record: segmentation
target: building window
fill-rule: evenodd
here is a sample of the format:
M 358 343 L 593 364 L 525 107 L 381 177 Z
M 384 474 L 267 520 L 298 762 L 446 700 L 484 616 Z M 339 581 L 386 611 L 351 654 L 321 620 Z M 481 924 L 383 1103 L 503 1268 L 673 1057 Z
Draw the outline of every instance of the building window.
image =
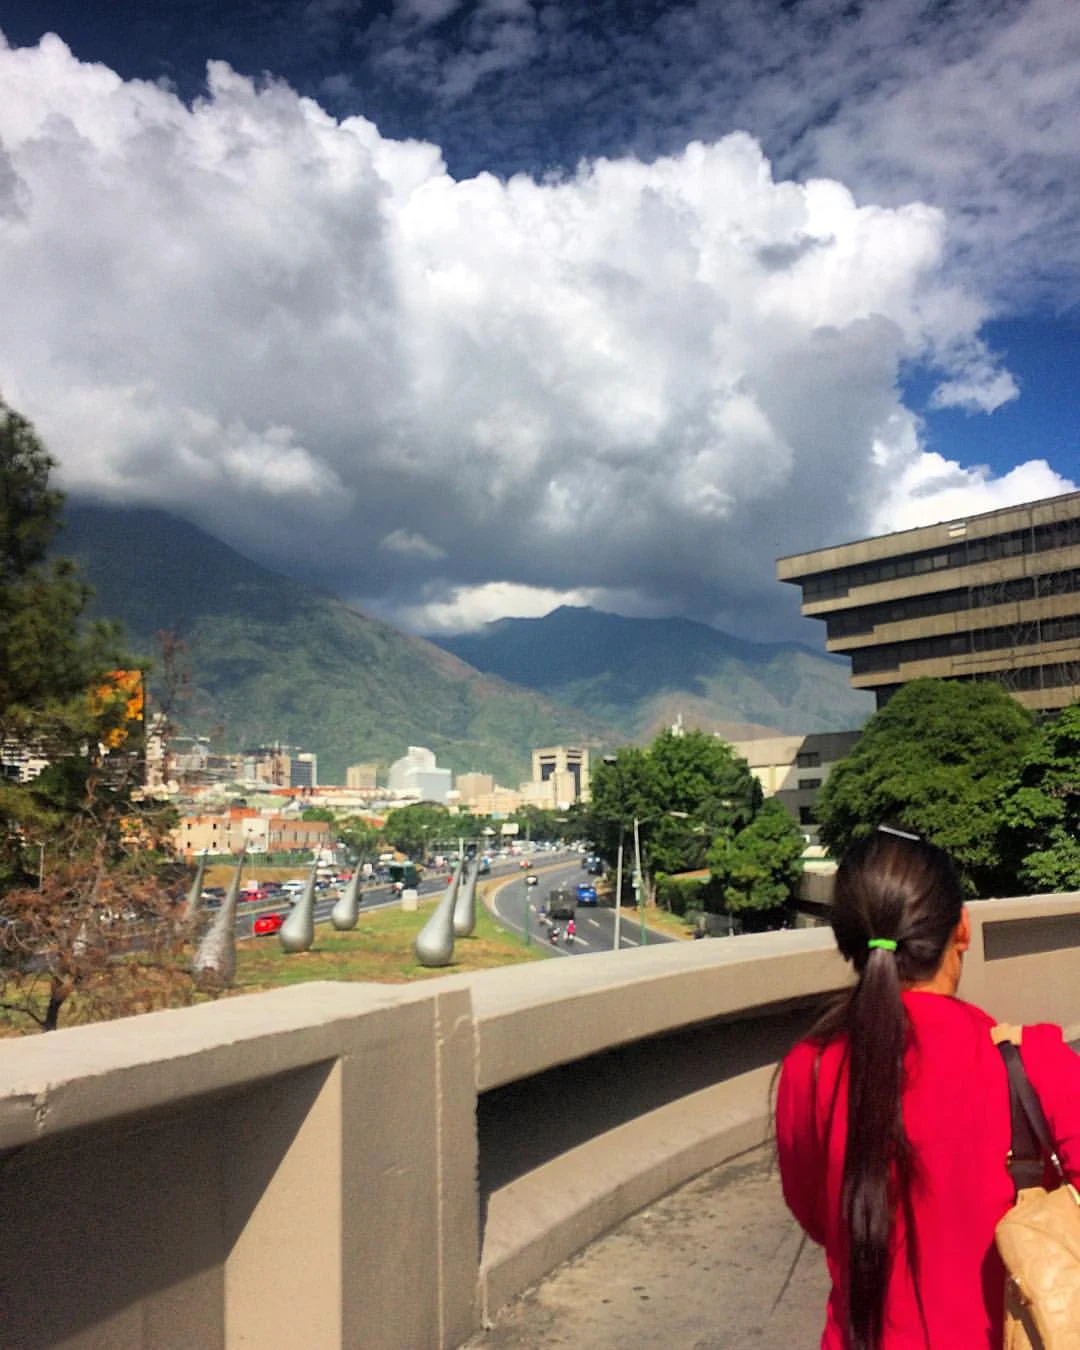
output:
M 799 807 L 799 823 L 802 825 L 811 825 L 816 824 L 813 808 L 806 806 Z
M 819 777 L 812 778 L 800 779 L 798 785 L 800 789 L 811 790 L 820 788 L 823 780 Z
M 797 767 L 801 769 L 806 768 L 815 768 L 820 767 L 821 761 L 821 757 L 819 752 L 801 752 L 797 755 L 796 762 Z

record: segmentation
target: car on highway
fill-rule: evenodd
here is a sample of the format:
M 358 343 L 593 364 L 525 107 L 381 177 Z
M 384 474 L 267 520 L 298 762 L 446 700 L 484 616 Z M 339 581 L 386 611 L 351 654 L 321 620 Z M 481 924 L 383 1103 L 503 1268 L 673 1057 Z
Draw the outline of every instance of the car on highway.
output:
M 598 903 L 598 899 L 596 887 L 590 883 L 582 882 L 576 886 L 577 900 L 577 904 L 585 906 L 596 906 Z
M 531 872 L 525 877 L 525 884 L 528 886 L 534 886 L 538 885 L 539 878 L 535 873 Z
M 272 935 L 280 930 L 284 921 L 284 915 L 277 913 L 270 913 L 257 916 L 254 920 L 252 930 L 254 936 Z

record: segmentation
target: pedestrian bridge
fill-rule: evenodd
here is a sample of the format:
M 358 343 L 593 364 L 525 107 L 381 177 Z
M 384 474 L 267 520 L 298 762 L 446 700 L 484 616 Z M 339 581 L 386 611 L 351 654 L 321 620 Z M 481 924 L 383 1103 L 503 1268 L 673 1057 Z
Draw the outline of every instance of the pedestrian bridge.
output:
M 758 1144 L 766 1132 L 769 1085 L 777 1059 L 846 975 L 827 930 L 805 929 L 540 963 L 398 987 L 320 983 L 0 1044 L 0 1154 L 4 1240 L 0 1248 L 0 1323 L 5 1347 L 303 1350 L 448 1350 L 459 1345 L 503 1303 L 626 1217 L 692 1177 Z M 976 903 L 962 994 L 1007 1021 L 1060 1021 L 1071 1038 L 1080 1035 L 1080 894 Z

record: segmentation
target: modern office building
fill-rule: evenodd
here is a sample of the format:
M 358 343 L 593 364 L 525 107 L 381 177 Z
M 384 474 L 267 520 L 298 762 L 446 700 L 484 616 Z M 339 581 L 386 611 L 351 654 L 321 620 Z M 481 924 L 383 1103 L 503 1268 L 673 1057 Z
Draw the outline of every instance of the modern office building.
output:
M 998 680 L 1024 705 L 1037 710 L 1057 710 L 1080 698 L 1080 491 L 974 516 L 778 559 L 778 579 L 802 586 L 802 613 L 827 623 L 827 649 L 852 658 L 851 685 L 874 692 L 880 708 L 902 683 L 921 677 Z
M 494 793 L 496 785 L 493 775 L 474 771 L 457 775 L 455 782 L 460 806 L 468 810 L 474 810 L 478 799 L 490 797 Z
M 736 754 L 745 759 L 761 786 L 765 797 L 776 797 L 806 832 L 816 838 L 816 805 L 817 797 L 832 768 L 853 749 L 859 738 L 860 731 L 846 731 L 767 737 L 730 742 Z
M 377 781 L 377 764 L 373 762 L 363 762 L 346 767 L 346 786 L 351 789 L 359 789 L 370 790 L 375 789 Z
M 437 766 L 435 754 L 425 747 L 409 746 L 406 755 L 391 764 L 388 775 L 388 786 L 392 792 L 419 800 L 445 804 L 452 787 L 452 771 Z
M 587 749 L 576 747 L 556 746 L 537 749 L 532 754 L 532 784 L 535 791 L 529 794 L 548 804 L 547 797 L 556 808 L 562 809 L 578 801 L 588 800 L 589 788 L 589 753 Z M 523 783 L 523 792 L 527 789 Z

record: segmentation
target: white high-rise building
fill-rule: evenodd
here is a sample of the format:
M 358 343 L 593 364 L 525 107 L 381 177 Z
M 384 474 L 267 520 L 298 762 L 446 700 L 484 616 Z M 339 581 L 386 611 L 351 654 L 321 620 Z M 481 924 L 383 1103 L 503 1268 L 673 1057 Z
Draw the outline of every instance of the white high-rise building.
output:
M 437 767 L 435 754 L 425 747 L 409 746 L 405 756 L 390 765 L 388 777 L 388 785 L 391 791 L 412 796 L 418 800 L 446 804 L 452 785 L 452 775 L 450 770 Z

